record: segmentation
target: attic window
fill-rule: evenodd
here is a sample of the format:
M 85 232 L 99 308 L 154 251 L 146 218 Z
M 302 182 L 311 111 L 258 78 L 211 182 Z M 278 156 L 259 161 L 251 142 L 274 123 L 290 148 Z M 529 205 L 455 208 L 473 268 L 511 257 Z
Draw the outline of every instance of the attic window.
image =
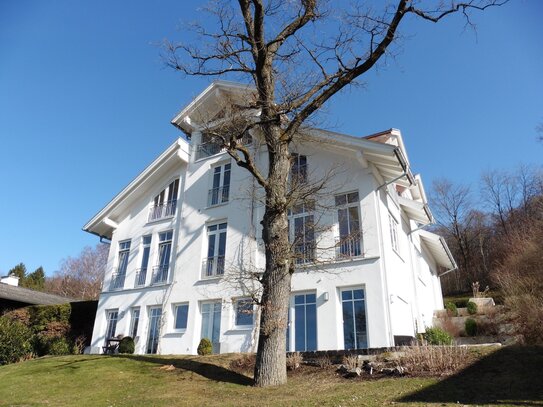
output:
M 148 220 L 149 222 L 163 218 L 170 217 L 174 216 L 176 208 L 177 203 L 177 199 L 179 187 L 179 179 L 175 179 L 164 189 L 160 193 L 154 197 L 152 206 L 150 209 Z

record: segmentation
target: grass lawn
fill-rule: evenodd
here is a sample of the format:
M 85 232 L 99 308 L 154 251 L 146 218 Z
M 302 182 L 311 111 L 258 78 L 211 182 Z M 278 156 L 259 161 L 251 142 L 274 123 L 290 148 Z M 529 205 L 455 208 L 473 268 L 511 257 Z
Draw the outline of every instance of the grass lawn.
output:
M 444 379 L 414 377 L 371 379 L 366 378 L 346 379 L 336 375 L 333 367 L 326 370 L 307 366 L 291 374 L 287 386 L 263 389 L 251 387 L 249 378 L 230 369 L 230 362 L 238 355 L 222 355 L 202 357 L 188 356 L 80 356 L 48 357 L 0 367 L 0 405 L 35 406 L 141 406 L 218 405 L 237 406 L 298 405 L 329 406 L 434 405 L 438 406 L 474 403 L 501 405 L 543 405 L 543 348 L 508 347 L 488 354 L 459 374 Z

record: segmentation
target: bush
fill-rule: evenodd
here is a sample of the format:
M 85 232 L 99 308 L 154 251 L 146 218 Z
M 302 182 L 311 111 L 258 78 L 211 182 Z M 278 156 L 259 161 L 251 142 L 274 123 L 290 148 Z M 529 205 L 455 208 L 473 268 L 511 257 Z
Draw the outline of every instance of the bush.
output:
M 31 336 L 31 331 L 22 323 L 18 321 L 14 321 L 9 318 L 4 317 L 0 317 L 0 365 L 17 362 L 21 359 L 29 356 L 32 352 L 32 347 L 29 339 Z
M 475 336 L 477 333 L 477 323 L 474 319 L 470 318 L 468 318 L 465 322 L 465 331 L 468 336 Z
M 294 370 L 298 369 L 301 365 L 303 361 L 303 357 L 302 356 L 299 352 L 295 352 L 288 355 L 287 354 L 286 361 L 286 366 L 288 370 Z
M 452 302 L 446 302 L 445 305 L 445 309 L 447 310 L 447 314 L 454 317 L 458 316 L 458 312 L 456 304 Z
M 207 338 L 202 338 L 198 346 L 197 351 L 198 355 L 207 355 L 212 354 L 213 350 L 212 344 L 210 340 Z
M 430 345 L 451 345 L 453 341 L 452 336 L 442 329 L 437 327 L 431 328 L 426 328 L 426 332 L 423 335 L 423 339 Z
M 435 373 L 440 374 L 449 373 L 454 373 L 466 366 L 470 362 L 467 348 L 458 346 L 413 346 L 403 348 L 399 360 L 400 365 L 406 368 L 409 373 Z
M 467 310 L 470 315 L 473 315 L 477 313 L 478 308 L 477 304 L 471 301 L 469 301 L 466 306 Z
M 119 353 L 124 354 L 133 354 L 135 350 L 135 343 L 133 338 L 129 336 L 127 336 L 122 338 L 119 344 L 119 348 L 118 349 Z
M 47 355 L 67 355 L 72 354 L 73 349 L 73 345 L 69 343 L 66 338 L 61 337 L 56 339 L 52 341 L 48 344 L 48 350 Z

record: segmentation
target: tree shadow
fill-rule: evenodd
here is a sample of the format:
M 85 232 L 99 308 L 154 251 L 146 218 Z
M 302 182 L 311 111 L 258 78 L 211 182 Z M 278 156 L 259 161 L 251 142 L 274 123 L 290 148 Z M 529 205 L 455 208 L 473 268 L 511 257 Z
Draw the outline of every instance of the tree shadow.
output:
M 508 346 L 494 352 L 482 358 L 458 373 L 441 381 L 436 384 L 407 395 L 396 401 L 402 402 L 409 402 L 479 404 L 497 404 L 543 406 L 543 347 L 531 346 Z
M 251 386 L 253 384 L 253 380 L 246 376 L 212 363 L 208 363 L 201 361 L 188 358 L 161 358 L 149 356 L 131 355 L 122 354 L 113 356 L 114 357 L 122 357 L 139 361 L 155 363 L 161 365 L 173 365 L 175 368 L 190 371 L 198 374 L 210 380 L 230 383 L 247 386 Z

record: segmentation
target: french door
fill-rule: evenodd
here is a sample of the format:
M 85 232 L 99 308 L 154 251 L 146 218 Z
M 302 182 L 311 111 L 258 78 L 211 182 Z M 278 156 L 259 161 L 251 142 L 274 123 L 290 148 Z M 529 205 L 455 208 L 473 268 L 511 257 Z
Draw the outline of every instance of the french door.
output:
M 201 304 L 202 320 L 201 338 L 206 338 L 211 341 L 213 348 L 213 353 L 220 353 L 220 347 L 219 343 L 220 339 L 220 329 L 221 311 L 222 305 L 220 301 L 215 302 L 207 302 Z
M 147 344 L 146 353 L 151 354 L 156 354 L 158 350 L 158 346 L 160 334 L 160 330 L 162 311 L 162 307 L 153 307 L 149 309 L 149 322 L 148 337 Z
M 365 305 L 365 294 L 364 289 L 360 288 L 355 289 L 345 289 L 341 291 L 341 296 L 343 319 L 344 345 L 344 349 L 364 349 L 368 347 L 367 338 L 367 327 Z

